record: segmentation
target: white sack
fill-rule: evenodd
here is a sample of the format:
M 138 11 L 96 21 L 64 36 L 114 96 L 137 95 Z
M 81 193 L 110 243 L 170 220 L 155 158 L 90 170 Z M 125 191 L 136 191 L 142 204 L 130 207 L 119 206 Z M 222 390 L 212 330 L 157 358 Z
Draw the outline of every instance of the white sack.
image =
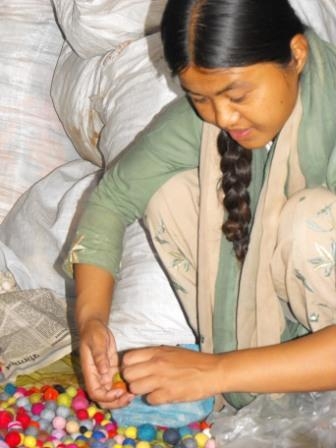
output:
M 100 171 L 95 165 L 80 159 L 68 163 L 60 167 L 38 182 L 22 195 L 0 225 L 0 238 L 3 244 L 14 253 L 28 272 L 33 280 L 32 288 L 44 288 L 51 289 L 58 297 L 74 296 L 72 281 L 68 279 L 62 268 L 65 255 L 69 250 L 71 241 L 74 236 L 74 232 L 83 208 L 83 204 L 100 176 Z M 20 267 L 13 262 L 9 268 L 21 288 L 22 283 L 17 271 Z
M 84 58 L 101 55 L 112 49 L 116 48 L 119 44 L 129 40 L 134 40 L 158 30 L 166 0 L 57 0 L 53 0 L 59 24 L 65 35 L 68 42 L 77 54 Z
M 0 271 L 8 271 L 12 273 L 19 287 L 23 289 L 48 288 L 57 296 L 66 298 L 71 301 L 74 296 L 74 282 L 65 275 L 62 267 L 72 241 L 77 224 L 85 205 L 87 197 L 101 175 L 101 171 L 94 165 L 83 160 L 77 160 L 60 167 L 36 184 L 19 199 L 0 226 Z M 194 343 L 194 337 L 185 320 L 184 316 L 166 277 L 144 239 L 143 231 L 139 232 L 139 224 L 135 223 L 127 229 L 124 240 L 124 247 L 119 278 L 115 289 L 110 326 L 115 334 L 119 350 L 134 347 L 156 344 Z
M 61 33 L 55 22 L 52 8 L 49 2 L 44 0 L 11 0 L 1 2 L 0 9 L 0 67 L 0 215 L 0 222 L 18 197 L 30 186 L 53 169 L 67 161 L 72 160 L 78 157 L 70 141 L 66 136 L 53 107 L 50 95 L 50 84 L 55 65 L 63 42 Z
M 99 134 L 103 125 L 92 104 L 92 99 L 96 96 L 100 86 L 101 61 L 101 57 L 95 57 L 87 60 L 80 58 L 65 42 L 56 66 L 51 88 L 51 94 L 55 108 L 68 135 L 81 157 L 99 166 L 102 166 L 102 159 L 97 146 Z
M 323 39 L 336 43 L 336 0 L 290 0 L 290 2 L 303 22 L 312 27 Z
M 157 113 L 167 104 L 178 96 L 182 95 L 182 91 L 177 80 L 172 78 L 163 56 L 163 50 L 159 32 L 138 40 L 125 47 L 117 53 L 111 53 L 103 59 L 100 92 L 94 103 L 104 125 L 100 138 L 99 147 L 104 157 L 105 163 L 109 164 L 119 152 L 121 148 L 125 148 L 146 126 Z

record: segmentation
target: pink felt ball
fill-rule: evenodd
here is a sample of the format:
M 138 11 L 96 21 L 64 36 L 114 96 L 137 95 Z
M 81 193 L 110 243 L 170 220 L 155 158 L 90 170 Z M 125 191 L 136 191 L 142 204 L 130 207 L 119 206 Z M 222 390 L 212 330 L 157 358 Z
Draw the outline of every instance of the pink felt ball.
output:
M 73 398 L 71 406 L 75 411 L 82 409 L 86 409 L 89 405 L 89 402 L 86 397 L 81 395 L 77 395 L 77 396 Z

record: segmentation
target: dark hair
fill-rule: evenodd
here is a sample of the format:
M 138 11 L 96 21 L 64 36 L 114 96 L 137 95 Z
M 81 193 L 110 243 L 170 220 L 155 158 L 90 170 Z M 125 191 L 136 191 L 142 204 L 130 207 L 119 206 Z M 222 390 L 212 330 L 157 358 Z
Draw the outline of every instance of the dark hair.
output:
M 274 62 L 283 65 L 288 64 L 291 59 L 290 40 L 297 34 L 304 33 L 304 27 L 287 0 L 168 0 L 161 23 L 161 32 L 165 56 L 173 74 L 177 74 L 192 64 L 206 69 L 244 66 L 265 62 Z M 223 231 L 227 239 L 232 242 L 236 256 L 240 261 L 244 260 L 248 247 L 251 216 L 248 188 L 251 178 L 252 151 L 244 149 L 234 141 L 222 129 L 218 139 L 218 149 L 221 155 L 222 185 L 225 197 L 223 202 L 227 212 L 226 221 L 223 225 Z

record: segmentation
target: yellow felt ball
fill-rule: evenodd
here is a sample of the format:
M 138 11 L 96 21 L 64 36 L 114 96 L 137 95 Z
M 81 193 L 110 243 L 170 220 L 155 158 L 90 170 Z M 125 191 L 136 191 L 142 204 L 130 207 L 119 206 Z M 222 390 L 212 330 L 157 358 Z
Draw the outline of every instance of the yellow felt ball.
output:
M 41 394 L 39 393 L 34 393 L 30 395 L 29 398 L 30 403 L 32 403 L 32 404 L 41 402 Z
M 58 395 L 56 401 L 59 407 L 60 406 L 71 407 L 72 399 L 67 393 L 62 393 Z
M 90 405 L 87 409 L 88 414 L 89 418 L 93 418 L 93 417 L 96 413 L 98 408 L 96 406 L 92 405 Z
M 66 389 L 66 394 L 70 396 L 72 398 L 73 398 L 77 395 L 77 391 L 78 391 L 76 387 L 72 386 L 68 386 Z
M 35 448 L 37 443 L 37 441 L 35 437 L 30 435 L 27 435 L 23 437 L 23 445 L 28 448 Z
M 151 444 L 147 441 L 139 441 L 138 443 L 137 441 L 136 448 L 151 448 Z
M 196 434 L 195 433 L 194 438 L 196 442 L 198 447 L 200 448 L 204 448 L 209 438 L 205 433 L 201 432 L 200 432 Z
M 129 438 L 136 439 L 137 435 L 137 428 L 134 426 L 130 426 L 126 428 L 125 429 L 124 433 L 125 437 Z
M 54 442 L 48 441 L 44 443 L 43 444 L 43 448 L 54 448 L 55 445 L 52 443 Z

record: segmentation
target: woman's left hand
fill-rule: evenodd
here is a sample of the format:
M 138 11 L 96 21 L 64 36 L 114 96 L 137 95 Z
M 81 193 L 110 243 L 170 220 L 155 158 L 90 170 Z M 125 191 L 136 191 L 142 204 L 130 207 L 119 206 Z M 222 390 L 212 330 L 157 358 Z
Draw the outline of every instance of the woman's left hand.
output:
M 160 404 L 193 401 L 210 397 L 220 392 L 219 381 L 221 375 L 220 370 L 220 357 L 216 355 L 202 353 L 178 347 L 163 346 L 132 350 L 126 353 L 123 358 L 122 365 L 122 374 L 128 385 L 130 391 L 134 394 L 145 395 L 149 404 Z

